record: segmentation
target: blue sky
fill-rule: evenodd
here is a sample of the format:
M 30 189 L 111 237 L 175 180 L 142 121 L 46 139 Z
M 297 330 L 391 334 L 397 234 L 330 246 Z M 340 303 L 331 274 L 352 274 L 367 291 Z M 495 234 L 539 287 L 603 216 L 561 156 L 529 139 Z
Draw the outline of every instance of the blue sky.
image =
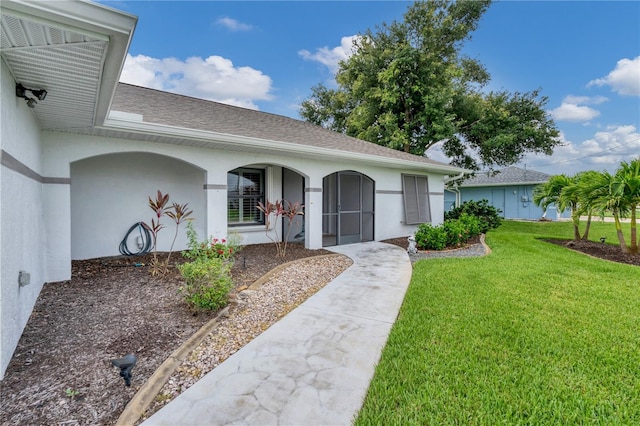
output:
M 331 87 L 338 60 L 348 57 L 351 38 L 382 23 L 400 19 L 411 2 L 395 1 L 127 1 L 104 1 L 100 3 L 136 15 L 139 19 L 120 81 L 298 118 L 299 104 L 309 96 L 311 88 L 321 82 Z M 547 107 L 561 133 L 563 144 L 551 157 L 529 156 L 518 165 L 549 173 L 574 173 L 581 170 L 614 170 L 619 162 L 640 155 L 640 1 L 603 2 L 583 1 L 503 1 L 492 3 L 470 40 L 464 44 L 463 52 L 486 66 L 493 79 L 487 89 L 526 92 L 538 89 L 549 99 Z M 447 161 L 437 150 L 427 152 L 432 159 Z

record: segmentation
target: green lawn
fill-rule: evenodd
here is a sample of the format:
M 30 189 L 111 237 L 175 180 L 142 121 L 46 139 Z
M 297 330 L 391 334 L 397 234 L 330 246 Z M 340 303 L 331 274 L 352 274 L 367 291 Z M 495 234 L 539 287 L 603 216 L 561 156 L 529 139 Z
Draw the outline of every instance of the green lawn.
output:
M 487 242 L 494 252 L 483 258 L 422 260 L 415 265 L 413 277 L 397 321 L 393 328 L 356 425 L 474 425 L 523 424 L 542 425 L 603 424 L 640 424 L 640 268 L 595 259 L 540 241 L 537 237 L 571 238 L 571 223 L 539 223 L 505 222 L 500 228 L 487 234 Z M 607 241 L 616 242 L 613 224 L 594 224 L 592 240 L 607 235 Z

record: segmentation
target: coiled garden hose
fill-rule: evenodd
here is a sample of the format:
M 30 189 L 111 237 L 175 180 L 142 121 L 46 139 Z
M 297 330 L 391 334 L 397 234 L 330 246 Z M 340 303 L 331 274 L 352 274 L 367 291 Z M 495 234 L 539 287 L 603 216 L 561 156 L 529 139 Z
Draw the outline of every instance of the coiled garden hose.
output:
M 122 255 L 131 256 L 139 255 L 147 253 L 151 250 L 152 244 L 152 238 L 151 233 L 147 226 L 142 222 L 138 222 L 130 227 L 124 237 L 119 246 L 119 250 Z M 127 242 L 132 232 L 136 231 L 137 229 L 142 242 L 142 247 L 136 252 L 131 251 L 128 247 Z

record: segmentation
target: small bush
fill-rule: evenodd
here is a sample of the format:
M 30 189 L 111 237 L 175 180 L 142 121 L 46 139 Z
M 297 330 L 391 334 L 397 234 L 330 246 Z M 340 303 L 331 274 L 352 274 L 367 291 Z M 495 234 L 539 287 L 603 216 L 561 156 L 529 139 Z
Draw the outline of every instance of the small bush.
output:
M 442 225 L 446 235 L 446 247 L 459 247 L 468 240 L 468 233 L 465 228 L 463 223 L 459 220 L 446 220 Z
M 501 223 L 500 210 L 488 204 L 488 200 L 484 199 L 478 202 L 474 201 L 469 201 L 462 203 L 462 205 L 444 213 L 444 217 L 445 221 L 451 219 L 459 219 L 462 214 L 466 214 L 478 217 L 480 220 L 481 233 L 485 233 L 492 229 L 499 227 Z
M 191 262 L 185 263 L 177 267 L 185 280 L 185 284 L 179 288 L 190 308 L 197 310 L 209 310 L 214 311 L 223 307 L 228 303 L 228 296 L 233 286 L 231 274 L 231 263 L 223 259 L 217 258 L 198 258 Z
M 473 238 L 483 233 L 482 230 L 482 222 L 480 218 L 476 216 L 465 213 L 463 213 L 458 219 L 463 225 L 468 234 L 468 239 Z
M 428 250 L 442 250 L 448 247 L 459 247 L 465 244 L 468 240 L 481 234 L 481 219 L 463 212 L 459 219 L 448 219 L 442 224 L 437 226 L 427 223 L 419 225 L 415 234 L 416 244 L 419 249 Z
M 443 226 L 435 226 L 429 223 L 419 224 L 417 231 L 415 233 L 416 244 L 419 249 L 428 250 L 443 250 L 447 245 L 447 233 Z
M 221 259 L 228 260 L 233 260 L 234 255 L 240 250 L 239 237 L 230 235 L 228 240 L 224 239 L 211 238 L 211 239 L 203 242 L 199 242 L 197 234 L 190 221 L 187 225 L 188 250 L 182 251 L 182 256 L 191 260 Z

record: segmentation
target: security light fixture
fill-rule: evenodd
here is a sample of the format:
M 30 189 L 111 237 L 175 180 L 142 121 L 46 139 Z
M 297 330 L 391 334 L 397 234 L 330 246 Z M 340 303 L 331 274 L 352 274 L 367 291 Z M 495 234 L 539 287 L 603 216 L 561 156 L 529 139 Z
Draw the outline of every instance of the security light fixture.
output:
M 44 89 L 31 89 L 24 87 L 22 84 L 18 83 L 16 85 L 16 96 L 20 98 L 24 98 L 29 108 L 34 108 L 37 102 L 36 98 L 41 101 L 45 99 L 47 95 L 47 91 Z M 28 96 L 27 93 L 28 92 L 33 96 Z

